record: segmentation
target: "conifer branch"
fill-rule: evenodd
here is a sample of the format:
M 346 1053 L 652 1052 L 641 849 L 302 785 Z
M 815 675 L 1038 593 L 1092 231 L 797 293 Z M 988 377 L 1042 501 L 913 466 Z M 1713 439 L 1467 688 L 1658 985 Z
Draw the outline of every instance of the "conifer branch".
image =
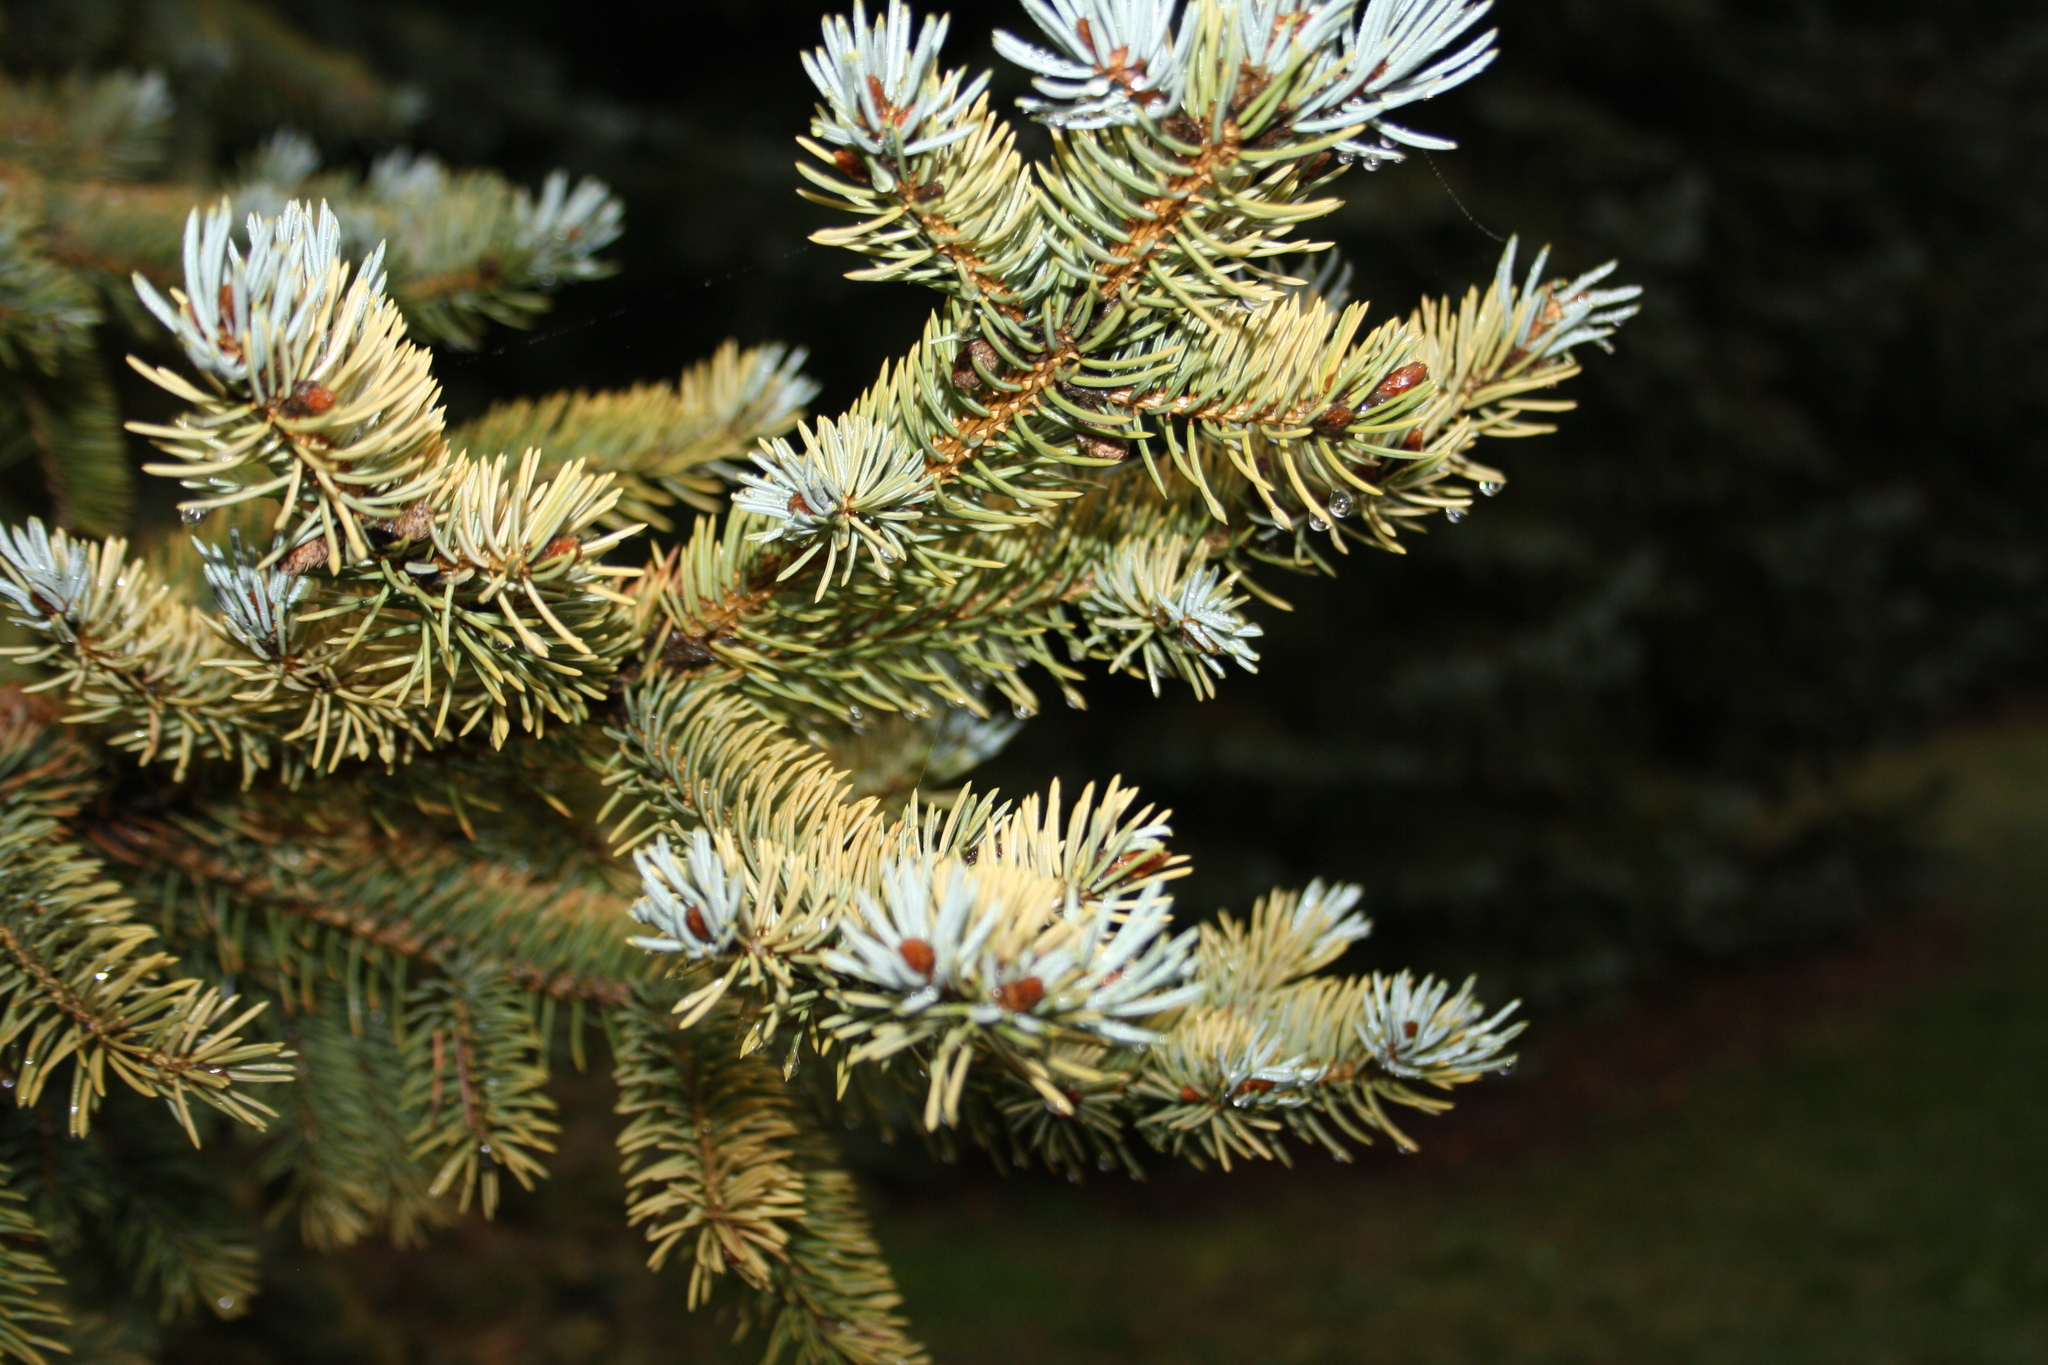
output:
M 672 529 L 664 510 L 678 502 L 705 514 L 719 511 L 719 496 L 738 475 L 737 462 L 759 443 L 791 431 L 817 386 L 800 375 L 805 353 L 773 345 L 743 351 L 729 341 L 707 360 L 686 369 L 674 385 L 652 384 L 606 393 L 575 393 L 499 404 L 449 435 L 454 448 L 499 451 L 540 450 L 549 466 L 579 459 L 590 472 L 616 474 L 622 498 L 603 520 L 614 527 L 640 522 L 664 531 Z
M 13 1170 L 0 1161 L 0 1359 L 12 1359 L 31 1365 L 48 1365 L 54 1355 L 69 1354 L 63 1335 L 71 1320 L 52 1292 L 61 1291 L 64 1282 L 40 1246 L 47 1241 L 27 1210 Z
M 283 1039 L 293 1052 L 294 1082 L 278 1125 L 278 1139 L 266 1148 L 257 1169 L 260 1178 L 284 1180 L 288 1191 L 275 1213 L 296 1212 L 300 1234 L 311 1248 L 327 1250 L 348 1246 L 374 1230 L 385 1229 L 398 1245 L 423 1243 L 427 1230 L 446 1220 L 447 1207 L 428 1193 L 432 1174 L 417 1161 L 409 1137 L 421 1117 L 401 1105 L 407 1064 L 397 1044 L 397 1029 L 350 1009 L 332 983 L 321 983 L 312 1008 L 287 1013 Z M 394 1024 L 404 1016 L 393 1004 Z
M 795 1151 L 805 1196 L 803 1220 L 790 1237 L 787 1260 L 773 1267 L 774 1293 L 758 1296 L 750 1316 L 765 1327 L 764 1363 L 796 1365 L 929 1365 L 930 1355 L 907 1334 L 900 1295 L 867 1221 L 851 1176 L 841 1168 L 827 1138 L 799 1115 L 801 1128 Z
M 0 815 L 0 1047 L 14 1076 L 14 1101 L 30 1107 L 69 1064 L 69 1125 L 75 1134 L 87 1132 L 112 1076 L 141 1094 L 164 1098 L 186 1133 L 198 1142 L 190 1107 L 193 1099 L 258 1129 L 273 1111 L 236 1087 L 287 1078 L 275 1044 L 244 1041 L 240 1032 L 263 1006 L 233 1014 L 236 998 L 189 978 L 168 978 L 175 957 L 153 949 L 157 935 L 130 915 L 130 904 L 77 847 L 64 842 L 60 817 L 76 809 L 84 774 L 68 744 L 43 742 L 43 725 L 24 696 L 9 688 L 0 703 L 9 714 L 0 726 L 0 773 L 9 798 Z
M 447 970 L 462 953 L 482 954 L 504 979 L 536 995 L 574 1006 L 620 1005 L 648 965 L 621 940 L 623 901 L 595 890 L 569 890 L 464 855 L 440 842 L 414 839 L 350 819 L 319 823 L 231 806 L 174 823 L 136 819 L 97 827 L 93 835 L 108 855 L 135 868 L 174 871 L 200 886 L 217 886 L 262 912 L 270 927 L 259 941 L 278 945 L 264 972 L 272 989 L 293 994 L 306 982 L 332 978 L 350 984 L 350 1014 L 364 1007 L 353 992 L 370 989 L 385 967 L 399 981 L 403 963 Z M 234 971 L 264 965 L 239 947 L 247 931 L 235 913 L 215 908 L 191 929 L 215 940 Z M 388 995 L 368 1004 L 400 1008 Z
M 508 1173 L 525 1189 L 546 1173 L 537 1154 L 553 1152 L 554 1102 L 544 1091 L 546 1045 L 538 1030 L 534 1001 L 485 962 L 461 961 L 449 964 L 444 974 L 421 983 L 406 1002 L 404 1109 L 422 1116 L 410 1136 L 415 1156 L 439 1165 L 427 1192 L 436 1198 L 453 1191 L 458 1211 L 467 1211 L 473 1198 L 486 1218 L 494 1215 L 501 1192 L 500 1173 Z
M 225 1319 L 246 1313 L 257 1288 L 257 1256 L 252 1222 L 176 1125 L 161 1123 L 153 1108 L 116 1096 L 85 1135 L 69 1134 L 57 1115 L 44 1108 L 0 1112 L 0 1152 L 48 1241 L 52 1261 L 67 1268 L 80 1294 L 104 1298 L 129 1289 L 145 1313 L 168 1320 L 200 1308 Z M 85 1347 L 95 1314 L 76 1312 L 70 1345 Z
M 1534 435 L 1583 346 L 1606 344 L 1637 292 L 1502 265 L 1492 287 L 1379 325 L 1281 264 L 1340 170 L 1446 144 L 1388 117 L 1476 75 L 1494 53 L 1474 0 L 1028 0 L 1043 40 L 997 39 L 1034 79 L 1024 108 L 1054 128 L 1051 159 L 1027 165 L 976 76 L 939 65 L 946 28 L 891 4 L 831 22 L 805 66 L 819 89 L 805 193 L 856 219 L 818 236 L 869 258 L 860 278 L 926 284 L 945 296 L 920 339 L 845 411 L 804 420 L 800 355 L 730 346 L 669 384 L 503 405 L 451 437 L 422 335 L 470 345 L 483 321 L 530 317 L 536 281 L 592 277 L 618 211 L 601 187 L 552 180 L 538 198 L 400 156 L 358 181 L 320 175 L 310 143 L 275 139 L 245 168 L 243 236 L 227 203 L 187 219 L 183 262 L 135 281 L 185 363 L 135 366 L 185 405 L 175 421 L 141 426 L 213 532 L 153 561 L 39 522 L 0 531 L 0 593 L 32 642 L 9 650 L 97 743 L 51 739 L 52 708 L 0 705 L 0 1037 L 29 1104 L 69 1059 L 75 1115 L 91 1113 L 109 1069 L 192 1124 L 188 1093 L 245 1120 L 259 1111 L 230 1081 L 296 1078 L 281 1134 L 261 1159 L 309 1243 L 338 1247 L 381 1227 L 405 1241 L 447 1214 L 540 1178 L 556 1127 L 544 1082 L 559 1006 L 578 1065 L 588 1016 L 614 1040 L 629 1207 L 659 1262 L 689 1246 L 693 1307 L 731 1271 L 775 1360 L 922 1361 L 844 1174 L 788 1084 L 800 1069 L 823 1105 L 1068 1170 L 1136 1162 L 1134 1138 L 1193 1162 L 1288 1159 L 1291 1144 L 1410 1143 L 1391 1116 L 1507 1066 L 1518 1025 L 1440 980 L 1332 972 L 1365 931 L 1356 889 L 1312 884 L 1196 929 L 1174 919 L 1168 820 L 1119 782 L 1004 801 L 953 783 L 1039 707 L 1034 665 L 1076 706 L 1087 664 L 1211 693 L 1229 669 L 1258 666 L 1255 565 L 1328 571 L 1325 548 L 1378 545 L 1502 482 L 1469 456 L 1479 437 Z M 58 208 L 0 244 L 0 367 L 28 377 L 0 397 L 32 406 L 90 346 L 97 266 L 62 255 L 50 226 L 74 211 L 92 253 L 165 237 L 169 198 L 144 185 L 124 225 L 98 178 L 147 161 L 148 91 L 108 86 L 98 171 L 37 170 Z M 130 1259 L 173 1299 L 247 1297 L 233 1242 L 194 1223 L 195 1272 L 174 1274 L 156 1230 Z M 195 952 L 270 1002 L 275 1039 L 243 1043 L 221 997 L 171 972 Z M 638 569 L 606 557 L 679 502 L 701 516 Z M 114 519 L 116 489 L 85 461 L 62 509 L 80 524 Z M 87 812 L 107 749 L 170 773 L 143 768 Z M 77 844 L 88 837 L 120 870 L 154 930 Z
M 669 1018 L 671 998 L 641 994 L 617 1017 L 615 1077 L 619 1090 L 618 1112 L 631 1119 L 618 1138 L 629 1193 L 628 1222 L 647 1225 L 651 1267 L 658 1269 L 687 1238 L 692 1259 L 688 1301 L 693 1309 L 707 1300 L 716 1279 L 729 1270 L 756 1291 L 770 1288 L 776 1263 L 788 1261 L 791 1229 L 806 1217 L 805 1182 L 793 1164 L 790 1140 L 796 1136 L 791 1094 L 772 1064 L 759 1054 L 744 1056 L 716 1044 L 686 1043 Z M 729 1011 L 711 1016 L 705 1031 L 729 1031 L 733 1020 Z

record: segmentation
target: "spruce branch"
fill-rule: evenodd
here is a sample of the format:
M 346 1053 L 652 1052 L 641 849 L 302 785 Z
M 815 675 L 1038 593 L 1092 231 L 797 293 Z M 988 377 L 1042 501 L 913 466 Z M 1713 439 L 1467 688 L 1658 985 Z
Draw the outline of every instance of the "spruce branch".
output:
M 88 1134 L 68 1134 L 59 1116 L 41 1108 L 0 1111 L 0 1157 L 16 1172 L 15 1184 L 47 1239 L 52 1260 L 62 1268 L 81 1302 L 137 1300 L 145 1312 L 166 1322 L 200 1308 L 222 1319 L 246 1314 L 257 1289 L 256 1228 L 211 1167 L 175 1127 L 161 1122 L 151 1106 L 114 1096 Z M 75 1349 L 89 1344 L 93 1315 L 76 1313 L 70 1343 Z
M 0 218 L 0 385 L 0 465 L 27 458 L 40 468 L 58 524 L 102 533 L 116 529 L 127 521 L 132 494 L 127 457 L 119 431 L 111 389 L 95 349 L 94 334 L 104 315 L 93 290 L 73 271 L 55 259 L 20 206 L 10 199 Z
M 284 1039 L 293 1054 L 294 1081 L 277 1125 L 278 1140 L 266 1146 L 256 1170 L 261 1179 L 284 1181 L 286 1191 L 271 1216 L 294 1214 L 306 1245 L 323 1250 L 344 1247 L 381 1228 L 400 1245 L 423 1243 L 427 1230 L 447 1220 L 447 1206 L 428 1192 L 433 1173 L 416 1159 L 410 1137 L 421 1117 L 401 1104 L 407 1068 L 396 1029 L 364 1017 L 330 981 L 317 984 L 313 1006 L 285 1014 Z
M 764 1363 L 788 1361 L 790 1365 L 929 1365 L 930 1355 L 908 1335 L 900 1310 L 902 1299 L 871 1230 L 851 1176 L 840 1166 L 829 1140 L 798 1113 L 799 1136 L 795 1144 L 797 1170 L 804 1183 L 804 1217 L 790 1237 L 787 1260 L 773 1267 L 773 1293 L 756 1296 L 749 1318 L 765 1327 Z
M 686 369 L 674 385 L 651 384 L 605 393 L 578 393 L 502 403 L 449 434 L 455 449 L 505 451 L 539 449 L 550 466 L 578 458 L 590 472 L 616 474 L 621 501 L 603 520 L 614 527 L 639 522 L 664 531 L 673 529 L 665 511 L 678 502 L 704 514 L 719 511 L 721 495 L 738 476 L 738 462 L 759 443 L 789 433 L 817 388 L 800 373 L 806 354 L 772 345 L 744 350 L 728 341 L 709 359 Z
M 770 1289 L 777 1263 L 788 1263 L 791 1231 L 806 1219 L 806 1182 L 795 1166 L 790 1140 L 797 1136 L 790 1092 L 772 1063 L 758 1054 L 744 1056 L 727 1047 L 685 1041 L 669 1020 L 669 996 L 641 993 L 618 1017 L 615 1077 L 619 1089 L 618 1112 L 631 1120 L 618 1138 L 629 1193 L 628 1222 L 647 1225 L 651 1267 L 658 1268 L 686 1241 L 692 1260 L 687 1302 L 694 1308 L 707 1301 L 715 1281 L 729 1271 L 754 1290 Z M 730 1011 L 707 1019 L 706 1032 L 730 1032 Z
M 343 982 L 352 1020 L 369 1008 L 407 1009 L 393 985 L 407 980 L 407 967 L 450 970 L 462 952 L 533 995 L 575 1008 L 617 1006 L 648 970 L 646 959 L 625 943 L 625 901 L 597 889 L 569 890 L 508 867 L 469 857 L 446 843 L 384 831 L 368 821 L 320 819 L 313 813 L 257 810 L 236 801 L 173 823 L 136 819 L 94 829 L 100 847 L 122 865 L 176 873 L 197 886 L 218 888 L 257 912 L 265 932 L 251 936 L 238 903 L 208 908 L 188 926 L 170 926 L 215 941 L 224 966 L 235 972 L 255 971 L 265 987 L 280 994 L 303 994 L 323 979 Z M 252 941 L 269 947 L 260 956 L 244 946 Z
M 54 1355 L 69 1353 L 64 1339 L 71 1320 L 52 1292 L 61 1291 L 64 1282 L 40 1246 L 47 1241 L 27 1209 L 13 1169 L 0 1161 L 0 1357 L 37 1365 L 48 1365 Z
M 194 1100 L 259 1129 L 273 1112 L 238 1087 L 287 1078 L 275 1044 L 245 1040 L 241 1033 L 263 1006 L 234 1013 L 236 997 L 166 973 L 177 960 L 156 948 L 156 934 L 130 914 L 131 904 L 78 847 L 64 841 L 64 825 L 83 792 L 80 765 L 66 745 L 42 740 L 46 724 L 21 694 L 10 688 L 0 702 L 10 714 L 0 732 L 0 776 L 10 797 L 0 815 L 0 1040 L 18 1106 L 32 1106 L 69 1063 L 69 1127 L 74 1134 L 86 1133 L 113 1077 L 143 1095 L 164 1098 L 185 1133 L 199 1141 L 190 1106 Z
M 136 178 L 153 169 L 162 155 L 172 104 L 168 85 L 160 74 L 119 72 L 95 76 L 78 73 L 57 81 L 0 82 L 0 134 L 5 136 L 9 159 L 19 159 L 40 175 L 76 180 Z
M 427 1194 L 437 1197 L 453 1192 L 458 1212 L 475 1200 L 486 1218 L 496 1213 L 503 1172 L 527 1189 L 545 1173 L 538 1154 L 553 1152 L 554 1101 L 544 1092 L 546 1044 L 540 1034 L 534 1001 L 486 961 L 457 961 L 446 965 L 445 974 L 420 983 L 406 1002 L 404 1109 L 421 1116 L 410 1136 L 416 1157 L 438 1165 Z
M 1475 0 L 1030 0 L 1044 41 L 998 40 L 1035 79 L 1024 108 L 1053 127 L 1051 156 L 1027 165 L 976 76 L 940 64 L 946 29 L 895 1 L 830 22 L 805 67 L 818 88 L 804 192 L 855 220 L 818 235 L 868 258 L 860 278 L 922 283 L 943 295 L 920 339 L 843 412 L 806 418 L 800 354 L 730 346 L 670 384 L 504 405 L 451 435 L 422 336 L 471 345 L 483 321 L 530 317 L 543 282 L 593 277 L 619 215 L 602 187 L 551 180 L 536 197 L 402 155 L 355 179 L 325 175 L 304 138 L 265 145 L 221 206 L 189 215 L 178 269 L 145 260 L 137 295 L 183 350 L 181 366 L 135 365 L 186 409 L 145 427 L 206 530 L 153 559 L 37 521 L 0 530 L 0 596 L 31 643 L 10 650 L 54 702 L 0 704 L 0 1041 L 27 1104 L 71 1060 L 74 1115 L 92 1112 L 109 1068 L 195 1128 L 187 1093 L 245 1120 L 259 1111 L 231 1081 L 297 1080 L 260 1169 L 309 1243 L 337 1247 L 383 1227 L 400 1239 L 540 1178 L 556 1129 L 546 1067 L 562 1010 L 575 1060 L 593 1017 L 613 1041 L 629 1207 L 657 1262 L 688 1251 L 693 1307 L 730 1277 L 774 1360 L 921 1361 L 846 1177 L 804 1103 L 1067 1170 L 1137 1164 L 1136 1145 L 1223 1165 L 1405 1136 L 1393 1118 L 1507 1066 L 1518 1023 L 1437 979 L 1333 970 L 1367 931 L 1356 888 L 1313 884 L 1196 928 L 1174 915 L 1169 819 L 1119 782 L 1007 799 L 952 784 L 1039 707 L 1037 668 L 1076 706 L 1091 663 L 1212 693 L 1230 663 L 1256 665 L 1255 565 L 1326 571 L 1352 542 L 1398 550 L 1400 529 L 1462 512 L 1502 477 L 1470 457 L 1479 437 L 1534 435 L 1577 360 L 1632 314 L 1636 291 L 1502 263 L 1490 288 L 1372 325 L 1333 275 L 1287 263 L 1341 171 L 1445 144 L 1388 117 L 1464 82 L 1493 59 Z M 1 243 L 0 408 L 46 394 L 90 341 L 99 271 L 61 243 L 170 236 L 163 187 L 138 186 L 131 224 L 114 223 L 107 182 L 48 174 L 54 207 Z M 167 1264 L 161 1212 L 140 1211 L 133 1269 L 175 1301 L 246 1299 L 233 1239 L 195 1217 L 192 1274 Z M 249 1041 L 172 954 L 201 958 L 264 1005 L 272 1038 Z M 700 515 L 637 567 L 609 558 L 679 502 Z M 112 487 L 85 462 L 67 513 L 112 518 Z M 103 788 L 107 750 L 143 760 Z M 57 701 L 82 738 L 52 739 Z

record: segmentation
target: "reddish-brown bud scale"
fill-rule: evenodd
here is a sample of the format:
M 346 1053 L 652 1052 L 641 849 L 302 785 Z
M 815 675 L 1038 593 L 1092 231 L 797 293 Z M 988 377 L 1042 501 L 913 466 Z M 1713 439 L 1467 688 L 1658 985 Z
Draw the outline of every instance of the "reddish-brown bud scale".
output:
M 793 513 L 801 515 L 810 515 L 813 511 L 800 493 L 793 493 L 787 502 L 788 509 Z
M 296 418 L 304 418 L 321 416 L 332 410 L 338 398 L 331 389 L 312 381 L 300 381 L 280 406 L 286 415 Z
M 928 980 L 932 977 L 936 963 L 934 948 L 923 939 L 907 938 L 899 946 L 899 952 L 904 961 L 914 972 Z
M 571 534 L 562 534 L 549 541 L 538 557 L 542 560 L 549 560 L 574 553 L 580 553 L 582 543 L 579 538 Z
M 1412 452 L 1419 452 L 1424 448 L 1426 441 L 1425 434 L 1419 427 L 1410 431 L 1402 443 L 1402 449 Z
M 329 547 L 324 537 L 303 542 L 284 556 L 279 565 L 280 570 L 287 575 L 301 575 L 325 564 L 329 557 Z
M 407 541 L 415 541 L 426 538 L 431 532 L 433 523 L 433 507 L 425 499 L 413 504 L 388 523 L 388 529 L 395 538 Z
M 1274 1082 L 1263 1078 L 1253 1077 L 1241 1082 L 1237 1089 L 1238 1094 L 1264 1094 L 1274 1089 Z
M 1000 987 L 995 993 L 995 1002 L 1007 1010 L 1015 1012 L 1027 1012 L 1035 1008 L 1045 998 L 1045 987 L 1038 977 L 1032 976 Z
M 1130 443 L 1125 440 L 1079 431 L 1076 435 L 1077 453 L 1091 459 L 1111 461 L 1122 461 L 1130 455 Z
M 851 149 L 841 148 L 833 153 L 832 160 L 839 172 L 850 180 L 863 185 L 871 183 L 871 175 L 861 157 Z
M 1107 871 L 1108 877 L 1127 872 L 1131 878 L 1141 878 L 1149 875 L 1164 866 L 1171 857 L 1165 849 L 1155 849 L 1150 851 L 1133 850 L 1120 855 L 1113 861 Z
M 1391 400 L 1409 391 L 1428 378 L 1427 366 L 1419 362 L 1412 362 L 1393 371 L 1384 378 L 1368 398 L 1366 406 L 1371 408 Z
M 1356 410 L 1341 403 L 1335 405 L 1319 416 L 1311 424 L 1312 429 L 1319 435 L 1326 437 L 1334 437 L 1343 434 L 1356 418 Z
M 1403 1028 L 1404 1036 L 1411 1039 L 1417 1036 L 1419 1026 L 1417 1022 L 1413 1020 L 1404 1021 Z
M 1178 1092 L 1180 1100 L 1185 1103 L 1194 1103 L 1199 1101 L 1201 1097 L 1196 1090 L 1188 1086 L 1182 1086 Z
M 671 668 L 680 669 L 699 667 L 714 662 L 716 658 L 705 636 L 686 636 L 679 631 L 672 631 L 661 652 L 662 662 Z
M 701 942 L 709 944 L 712 937 L 699 907 L 689 906 L 685 914 L 685 924 L 692 936 Z

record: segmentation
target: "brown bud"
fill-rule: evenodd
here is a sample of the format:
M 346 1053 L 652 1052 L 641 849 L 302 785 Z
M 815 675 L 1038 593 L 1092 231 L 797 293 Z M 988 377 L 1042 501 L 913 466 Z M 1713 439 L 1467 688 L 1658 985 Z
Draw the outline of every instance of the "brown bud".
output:
M 551 539 L 542 550 L 538 558 L 543 561 L 549 560 L 574 553 L 580 555 L 582 544 L 579 538 L 571 534 L 563 534 Z
M 932 977 L 935 967 L 935 951 L 928 942 L 917 938 L 907 938 L 899 945 L 899 952 L 905 962 L 914 972 L 928 980 Z
M 288 575 L 302 575 L 327 563 L 329 556 L 329 546 L 324 536 L 301 543 L 285 555 L 279 565 L 280 571 Z
M 1420 362 L 1412 362 L 1389 373 L 1373 391 L 1366 401 L 1366 407 L 1370 409 L 1404 394 L 1427 379 L 1429 373 L 1427 367 Z
M 1141 878 L 1155 872 L 1168 861 L 1169 855 L 1164 848 L 1147 851 L 1133 850 L 1120 855 L 1111 863 L 1106 875 L 1113 877 L 1127 872 L 1131 878 Z
M 952 379 L 956 387 L 970 391 L 982 387 L 982 378 L 976 367 L 977 361 L 981 371 L 993 373 L 1001 369 L 1000 357 L 993 346 L 983 338 L 972 338 L 956 355 Z
M 1065 380 L 1058 380 L 1055 385 L 1059 393 L 1077 406 L 1092 412 L 1102 411 L 1107 405 L 1106 397 L 1098 390 L 1071 383 Z
M 791 494 L 787 504 L 788 510 L 794 514 L 803 515 L 812 515 L 812 510 L 800 492 Z
M 1267 1093 L 1274 1089 L 1274 1082 L 1265 1078 L 1252 1077 L 1241 1082 L 1237 1088 L 1237 1094 L 1262 1094 Z
M 935 179 L 919 184 L 906 185 L 903 192 L 906 200 L 914 204 L 928 203 L 943 197 L 946 188 L 943 181 Z
M 700 942 L 710 944 L 712 937 L 699 907 L 693 905 L 688 907 L 685 914 L 685 924 L 691 935 Z
M 1418 1030 L 1418 1025 L 1417 1021 L 1411 1020 L 1403 1022 L 1403 1028 L 1404 1036 L 1411 1039 L 1417 1036 Z
M 1185 114 L 1175 114 L 1164 121 L 1160 129 L 1169 137 L 1179 142 L 1199 146 L 1204 142 L 1202 128 L 1190 117 Z
M 1402 442 L 1402 449 L 1412 452 L 1418 452 L 1422 450 L 1426 442 L 1425 434 L 1421 428 L 1416 428 L 1411 430 Z
M 999 987 L 994 994 L 995 1003 L 1007 1010 L 1015 1012 L 1027 1012 L 1035 1008 L 1045 998 L 1045 989 L 1041 980 L 1034 976 L 1028 976 L 1018 981 Z
M 398 516 L 390 520 L 385 526 L 395 540 L 414 541 L 425 539 L 431 532 L 433 521 L 433 507 L 425 500 L 421 500 L 409 506 Z
M 309 380 L 299 382 L 280 406 L 285 415 L 295 418 L 321 417 L 335 406 L 336 396 L 333 390 Z
M 1179 1099 L 1185 1103 L 1194 1103 L 1200 1101 L 1200 1095 L 1193 1087 L 1183 1086 L 1179 1090 Z
M 1130 443 L 1126 440 L 1108 437 L 1086 432 L 1076 432 L 1076 444 L 1078 453 L 1088 458 L 1109 461 L 1122 461 L 1130 455 Z
M 1343 434 L 1357 417 L 1355 409 L 1339 402 L 1311 422 L 1311 428 L 1319 435 L 1326 437 L 1335 437 Z
M 871 183 L 871 176 L 862 158 L 851 149 L 841 148 L 833 153 L 832 159 L 836 168 L 850 180 L 863 185 Z
M 703 636 L 687 636 L 678 631 L 672 631 L 661 652 L 662 662 L 670 668 L 680 670 L 698 667 L 714 662 L 716 657 Z

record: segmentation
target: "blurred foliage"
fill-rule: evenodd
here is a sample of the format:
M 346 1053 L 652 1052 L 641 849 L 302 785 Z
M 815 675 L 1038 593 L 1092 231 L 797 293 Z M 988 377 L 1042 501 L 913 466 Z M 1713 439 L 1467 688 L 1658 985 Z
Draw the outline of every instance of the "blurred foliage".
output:
M 1136 708 L 1105 687 L 1089 713 L 1045 717 L 989 776 L 1009 786 L 1116 766 L 1177 811 L 1198 905 L 1321 871 L 1363 880 L 1390 947 L 1433 965 L 1486 967 L 1546 999 L 1585 998 L 1689 961 L 1815 938 L 1914 894 L 1919 803 L 1851 798 L 1840 775 L 1873 746 L 2026 685 L 2040 671 L 2048 557 L 2032 527 L 2048 489 L 2041 408 L 2048 402 L 2048 114 L 2025 94 L 2048 78 L 2048 19 L 2024 0 L 1966 0 L 1936 12 L 1898 0 L 1565 0 L 1504 6 L 1501 66 L 1438 116 L 1467 149 L 1381 172 L 1357 191 L 1333 228 L 1364 297 L 1404 298 L 1483 273 L 1500 233 L 1554 241 L 1568 263 L 1620 256 L 1651 297 L 1622 355 L 1593 372 L 1565 433 L 1511 451 L 1509 489 L 1399 564 L 1360 557 L 1337 582 L 1302 584 L 1293 616 L 1268 622 L 1270 668 L 1204 705 Z M 923 312 L 916 292 L 854 287 L 804 235 L 815 222 L 788 169 L 811 97 L 787 47 L 829 3 L 616 4 L 602 23 L 543 0 L 252 4 L 218 0 L 19 0 L 6 6 L 6 61 L 20 69 L 160 65 L 178 102 L 176 147 L 221 161 L 281 120 L 311 131 L 335 157 L 375 153 L 393 137 L 524 180 L 555 164 L 606 177 L 632 208 L 619 281 L 585 290 L 558 329 L 446 371 L 457 415 L 498 396 L 631 375 L 657 379 L 727 335 L 810 345 L 828 409 L 868 379 L 857 357 L 909 341 Z M 950 5 L 963 48 L 1013 16 L 1005 0 Z M 297 24 L 337 75 L 259 36 L 267 11 Z M 679 80 L 675 41 L 722 53 L 710 79 Z M 269 73 L 267 102 L 224 104 L 229 71 Z M 1399 828 L 1396 852 L 1365 861 L 1360 829 Z M 708 175 L 722 186 L 716 215 L 688 187 Z

